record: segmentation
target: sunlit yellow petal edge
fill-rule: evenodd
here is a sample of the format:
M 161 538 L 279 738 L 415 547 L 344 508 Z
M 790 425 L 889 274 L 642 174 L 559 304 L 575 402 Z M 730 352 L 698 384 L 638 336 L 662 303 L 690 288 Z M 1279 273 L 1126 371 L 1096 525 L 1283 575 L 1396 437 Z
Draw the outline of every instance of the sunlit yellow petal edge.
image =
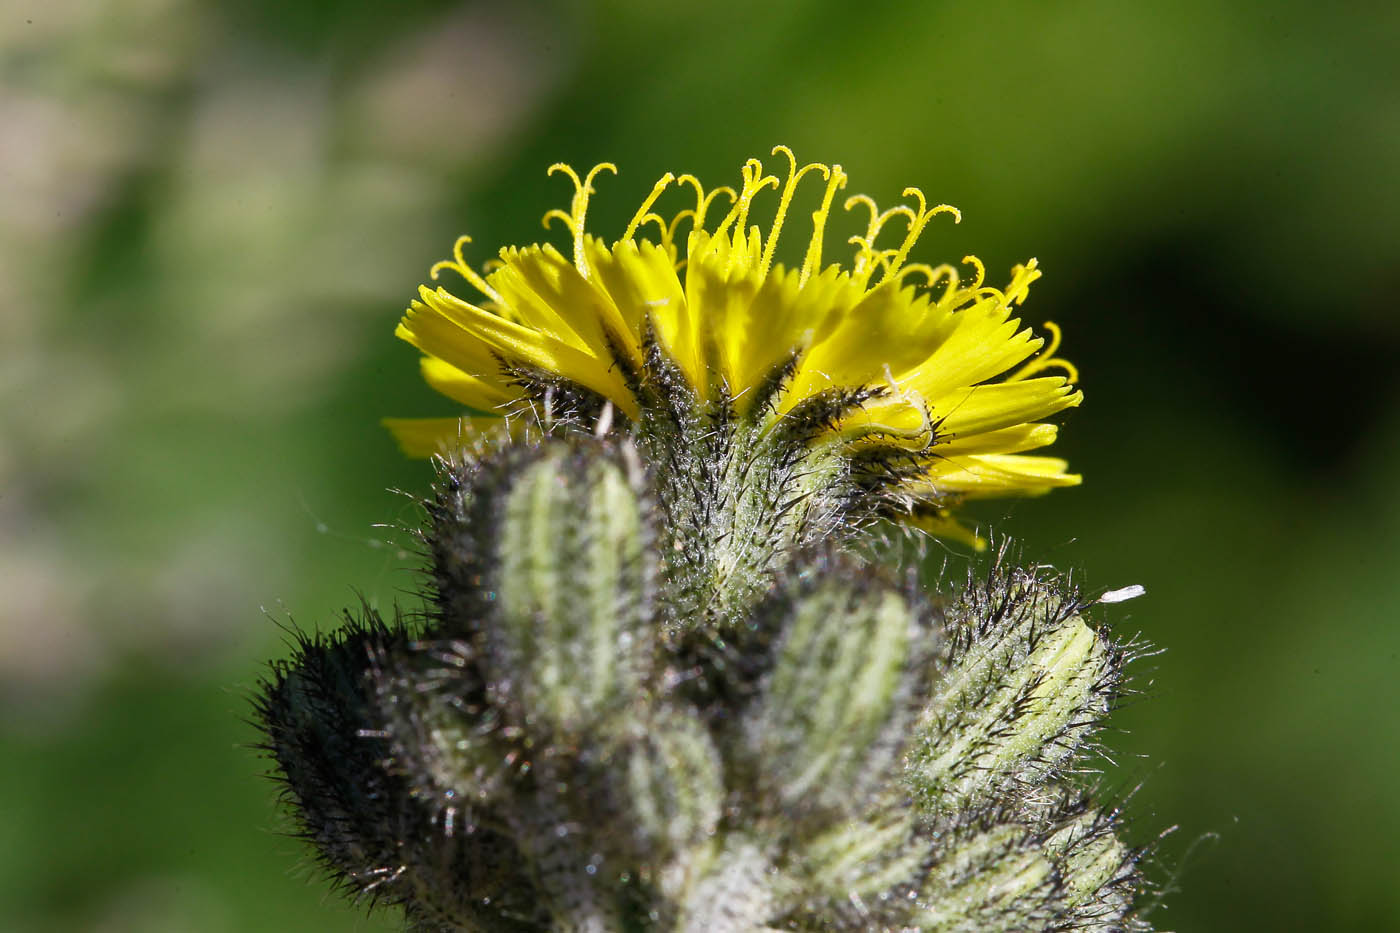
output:
M 831 389 L 874 389 L 870 397 L 829 425 L 830 434 L 854 453 L 865 445 L 898 443 L 919 459 L 921 473 L 903 480 L 906 495 L 932 505 L 919 524 L 938 533 L 968 536 L 950 523 L 945 505 L 966 498 L 1030 495 L 1081 482 L 1061 459 L 1024 454 L 1053 441 L 1056 429 L 1040 420 L 1082 402 L 1074 366 L 1057 356 L 1061 331 L 1048 322 L 1049 344 L 1012 315 L 1040 274 L 1035 259 L 1014 267 L 1006 288 L 986 286 L 981 261 L 964 256 L 970 277 L 953 266 L 910 262 L 910 253 L 929 222 L 942 213 L 961 220 L 955 207 L 929 205 L 919 188 L 905 188 L 905 202 L 883 211 L 866 195 L 848 197 L 843 206 L 869 215 L 864 234 L 851 237 L 849 265 L 822 264 L 828 216 L 847 178 L 839 165 L 798 165 L 790 150 L 780 145 L 786 175 L 767 174 L 757 158 L 743 165 L 739 188 L 705 189 L 693 175 L 658 179 L 619 239 L 610 245 L 585 230 L 586 212 L 599 174 L 617 169 L 605 162 L 581 177 L 568 165 L 551 166 L 574 184 L 569 210 L 550 210 L 544 224 L 560 221 L 570 235 L 570 256 L 550 244 L 503 248 L 485 272 L 473 269 L 462 256 L 467 236 L 430 273 L 454 272 L 471 288 L 470 298 L 424 285 L 395 332 L 426 355 L 422 372 L 432 387 L 472 410 L 464 419 L 394 419 L 385 422 L 409 455 L 449 451 L 500 414 L 530 407 L 519 372 L 537 373 L 583 388 L 615 405 L 619 422 L 644 414 L 625 374 L 640 368 L 654 339 L 703 404 L 724 397 L 736 412 L 775 425 L 805 400 Z M 796 189 L 807 180 L 823 185 L 800 268 L 773 261 Z M 755 199 L 769 187 L 778 201 L 767 230 L 749 222 Z M 753 411 L 758 388 L 785 364 L 789 368 L 775 396 Z M 684 205 L 666 214 L 656 207 L 669 188 L 682 192 Z

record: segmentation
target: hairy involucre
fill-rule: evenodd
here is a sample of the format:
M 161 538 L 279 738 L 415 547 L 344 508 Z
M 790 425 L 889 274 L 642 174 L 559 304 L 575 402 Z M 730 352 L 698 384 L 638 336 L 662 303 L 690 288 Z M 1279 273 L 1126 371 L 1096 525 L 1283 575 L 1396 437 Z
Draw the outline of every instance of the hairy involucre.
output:
M 937 598 L 856 555 L 842 536 L 790 535 L 757 559 L 742 555 L 770 540 L 751 528 L 748 542 L 721 542 L 664 470 L 646 469 L 634 443 L 568 435 L 486 446 L 445 466 L 422 533 L 430 564 L 426 618 L 387 622 L 367 608 L 333 636 L 305 638 L 263 685 L 258 710 L 271 755 L 301 828 L 339 884 L 355 894 L 401 906 L 413 930 L 899 930 L 970 931 L 1147 929 L 1133 911 L 1140 853 L 1118 840 L 1115 812 L 1095 805 L 1076 778 L 1119 688 L 1124 652 L 1088 618 L 1088 606 L 1057 574 L 997 564 Z

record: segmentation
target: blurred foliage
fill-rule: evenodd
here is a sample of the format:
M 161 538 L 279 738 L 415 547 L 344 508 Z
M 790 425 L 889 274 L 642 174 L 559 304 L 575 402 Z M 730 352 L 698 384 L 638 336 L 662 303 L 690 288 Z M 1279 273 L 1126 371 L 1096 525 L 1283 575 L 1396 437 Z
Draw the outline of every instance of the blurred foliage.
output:
M 329 625 L 357 591 L 379 606 L 414 589 L 417 560 L 393 523 L 414 520 L 411 501 L 386 489 L 425 490 L 429 468 L 400 459 L 376 419 L 451 411 L 418 382 L 413 352 L 389 336 L 400 309 L 458 232 L 475 234 L 478 260 L 500 245 L 539 237 L 538 216 L 567 195 L 548 163 L 616 160 L 622 176 L 602 181 L 594 216 L 616 224 L 663 170 L 732 178 L 743 159 L 783 141 L 804 158 L 841 161 L 858 189 L 890 202 L 907 183 L 964 209 L 964 222 L 931 235 L 926 260 L 980 254 L 995 278 L 1033 254 L 1048 271 L 1026 306 L 1028 321 L 1059 320 L 1088 395 L 1060 444 L 1087 477 L 1084 488 L 981 514 L 1045 561 L 1083 569 L 1090 586 L 1145 583 L 1149 595 L 1122 610 L 1165 653 L 1138 666 L 1143 700 L 1122 711 L 1109 780 L 1127 790 L 1142 841 L 1175 824 L 1159 849 L 1163 929 L 1391 929 L 1400 917 L 1393 841 L 1400 830 L 1400 625 L 1400 513 L 1391 488 L 1400 469 L 1400 202 L 1400 6 L 1238 2 L 862 3 L 643 2 L 353 4 L 345 0 L 0 0 L 0 760 L 0 918 L 18 933 L 391 929 L 306 882 L 302 848 L 285 837 L 242 716 L 264 659 L 286 649 L 278 624 Z

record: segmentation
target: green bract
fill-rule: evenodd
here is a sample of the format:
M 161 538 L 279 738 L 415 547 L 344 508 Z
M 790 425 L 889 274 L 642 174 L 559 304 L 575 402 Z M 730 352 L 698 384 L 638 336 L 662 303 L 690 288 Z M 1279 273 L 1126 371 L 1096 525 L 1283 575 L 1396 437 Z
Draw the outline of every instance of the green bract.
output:
M 1115 818 L 1075 786 L 1075 774 L 1118 689 L 1123 653 L 1085 616 L 1089 607 L 1053 573 L 997 568 L 937 597 L 855 554 L 853 532 L 834 522 L 827 540 L 795 540 L 755 526 L 744 542 L 710 542 L 695 493 L 659 487 L 676 475 L 651 466 L 646 440 L 602 440 L 561 432 L 490 444 L 445 465 L 422 536 L 431 560 L 426 619 L 385 622 L 368 610 L 332 637 L 307 638 L 264 684 L 259 709 L 267 743 L 303 831 L 337 881 L 355 894 L 401 906 L 412 930 L 742 931 L 771 929 L 985 931 L 1147 929 L 1133 911 L 1139 853 L 1117 840 Z M 727 583 L 723 553 L 748 553 L 743 579 Z M 761 496 L 762 476 L 735 489 Z

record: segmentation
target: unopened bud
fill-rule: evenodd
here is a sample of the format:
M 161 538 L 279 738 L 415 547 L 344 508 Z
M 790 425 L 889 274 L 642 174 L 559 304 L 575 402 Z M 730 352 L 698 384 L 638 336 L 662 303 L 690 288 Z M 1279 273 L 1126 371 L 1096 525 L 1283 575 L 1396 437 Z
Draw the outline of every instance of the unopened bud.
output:
M 985 584 L 970 586 L 947 612 L 945 627 L 950 648 L 945 672 L 917 729 L 918 737 L 910 758 L 910 779 L 928 806 L 940 812 L 979 807 L 1007 789 L 1053 776 L 1091 735 L 1108 712 L 1120 678 L 1120 657 L 1107 641 L 1085 623 L 1076 598 L 1059 579 L 1038 572 L 997 570 Z

